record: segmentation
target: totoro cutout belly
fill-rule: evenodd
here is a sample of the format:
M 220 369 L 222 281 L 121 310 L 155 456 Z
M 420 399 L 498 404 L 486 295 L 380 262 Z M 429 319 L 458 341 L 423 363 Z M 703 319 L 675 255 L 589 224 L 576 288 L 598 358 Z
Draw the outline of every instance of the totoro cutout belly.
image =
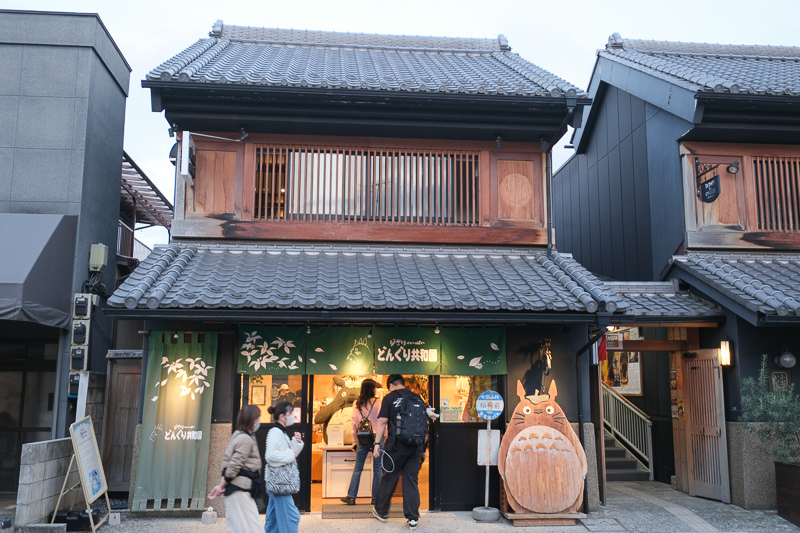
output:
M 582 488 L 581 464 L 576 451 L 569 439 L 557 429 L 546 426 L 534 425 L 523 429 L 516 435 L 508 448 L 505 465 L 506 483 L 513 496 L 522 506 L 531 511 L 539 513 L 558 513 L 568 508 L 576 501 Z

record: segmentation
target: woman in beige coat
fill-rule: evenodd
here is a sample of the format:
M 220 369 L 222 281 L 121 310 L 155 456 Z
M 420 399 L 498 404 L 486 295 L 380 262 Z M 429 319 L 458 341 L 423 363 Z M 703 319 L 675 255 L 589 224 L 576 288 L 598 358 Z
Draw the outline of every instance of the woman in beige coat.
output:
M 222 475 L 219 484 L 213 488 L 208 496 L 210 500 L 223 493 L 225 497 L 227 533 L 261 533 L 263 527 L 258 512 L 257 506 L 251 493 L 254 483 L 261 483 L 260 469 L 262 465 L 257 443 L 254 434 L 260 424 L 260 409 L 253 405 L 247 405 L 238 415 L 236 427 L 227 447 L 222 462 Z

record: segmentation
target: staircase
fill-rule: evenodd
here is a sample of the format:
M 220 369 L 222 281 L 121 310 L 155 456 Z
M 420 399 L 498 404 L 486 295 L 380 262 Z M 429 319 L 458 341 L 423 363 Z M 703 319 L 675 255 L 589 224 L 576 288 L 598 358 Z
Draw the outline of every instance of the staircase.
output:
M 638 461 L 628 456 L 628 452 L 616 442 L 614 438 L 607 434 L 605 434 L 605 441 L 606 481 L 648 481 L 650 478 L 650 472 L 638 469 Z

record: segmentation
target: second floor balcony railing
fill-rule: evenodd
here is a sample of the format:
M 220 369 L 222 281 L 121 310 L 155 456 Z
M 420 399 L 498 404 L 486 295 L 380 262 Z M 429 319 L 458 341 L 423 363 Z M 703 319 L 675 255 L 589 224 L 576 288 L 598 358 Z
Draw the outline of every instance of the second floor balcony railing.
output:
M 273 221 L 326 221 L 350 223 L 418 224 L 444 226 L 478 226 L 481 220 L 479 197 L 479 153 L 474 151 L 404 149 L 396 148 L 303 146 L 298 145 L 261 145 L 256 148 L 256 165 L 253 216 L 254 220 Z

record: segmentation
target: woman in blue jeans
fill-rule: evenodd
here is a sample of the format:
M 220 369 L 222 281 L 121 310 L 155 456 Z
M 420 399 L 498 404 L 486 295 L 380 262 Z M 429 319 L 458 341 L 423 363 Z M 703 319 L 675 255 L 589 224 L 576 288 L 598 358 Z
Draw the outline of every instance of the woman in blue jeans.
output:
M 292 403 L 282 401 L 268 408 L 268 412 L 272 415 L 276 426 L 270 429 L 267 436 L 265 458 L 266 462 L 265 471 L 265 476 L 269 476 L 270 468 L 277 468 L 295 462 L 297 455 L 303 450 L 303 442 L 299 432 L 294 432 L 293 438 L 289 438 L 284 429 L 296 423 Z M 265 533 L 297 533 L 300 516 L 291 494 L 276 494 L 269 492 L 269 484 L 267 484 L 269 500 L 265 520 Z M 295 479 L 299 488 L 299 478 Z
M 355 505 L 362 471 L 368 454 L 372 452 L 373 446 L 359 445 L 357 435 L 358 427 L 362 419 L 368 419 L 374 429 L 377 425 L 377 420 L 381 405 L 381 400 L 376 397 L 376 390 L 380 385 L 372 379 L 365 379 L 362 383 L 359 396 L 354 403 L 351 417 L 352 439 L 356 453 L 356 461 L 347 496 L 340 499 L 348 505 Z M 373 506 L 377 493 L 377 489 L 381 475 L 380 460 L 373 460 L 373 475 L 371 496 Z M 378 441 L 382 441 L 384 435 L 376 436 Z

